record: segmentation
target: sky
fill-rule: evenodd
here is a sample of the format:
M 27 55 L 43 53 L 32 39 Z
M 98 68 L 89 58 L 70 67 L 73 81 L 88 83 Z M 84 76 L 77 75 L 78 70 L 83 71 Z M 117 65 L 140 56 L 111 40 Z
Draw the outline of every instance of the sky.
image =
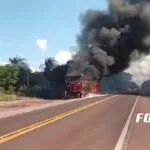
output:
M 44 59 L 48 57 L 55 57 L 60 64 L 66 63 L 64 62 L 71 57 L 70 55 L 69 49 L 76 46 L 76 36 L 80 31 L 80 26 L 79 17 L 81 12 L 85 12 L 88 9 L 96 9 L 107 10 L 107 0 L 93 0 L 89 2 L 86 0 L 54 0 L 56 1 L 48 0 L 1 0 L 0 3 L 0 64 L 4 64 L 7 63 L 10 57 L 20 56 L 27 59 L 28 64 L 30 65 L 33 70 L 38 69 L 39 66 L 44 63 Z

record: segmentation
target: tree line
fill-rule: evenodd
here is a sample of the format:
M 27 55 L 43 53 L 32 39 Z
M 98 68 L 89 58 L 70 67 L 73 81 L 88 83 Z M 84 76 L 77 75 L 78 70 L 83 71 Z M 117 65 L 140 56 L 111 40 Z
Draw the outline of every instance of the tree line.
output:
M 58 98 L 63 97 L 65 84 L 65 78 L 69 65 L 69 63 L 72 61 L 68 61 L 65 65 L 58 65 L 54 58 L 48 57 L 50 58 L 45 59 L 45 61 L 43 65 L 41 65 L 41 71 L 36 72 L 32 72 L 32 71 L 26 60 L 26 59 L 17 56 L 9 59 L 9 64 L 8 64 L 4 66 L 0 66 L 0 94 L 2 93 L 9 94 L 13 94 L 19 96 L 27 96 L 45 98 L 49 99 L 50 98 Z M 101 92 L 104 93 L 115 91 L 119 92 L 124 91 L 128 89 L 138 89 L 143 93 L 148 91 L 149 93 L 149 86 L 150 80 L 144 82 L 141 87 L 138 87 L 135 83 L 131 81 L 132 76 L 128 73 L 123 72 L 123 73 L 113 76 L 107 78 L 103 78 L 101 81 Z
M 62 94 L 64 89 L 65 83 L 65 78 L 69 64 L 69 62 L 68 62 L 64 65 L 58 65 L 54 58 L 48 57 L 50 58 L 45 59 L 45 61 L 43 65 L 41 65 L 42 70 L 37 72 L 32 72 L 32 71 L 26 60 L 26 59 L 17 56 L 9 59 L 9 64 L 8 64 L 4 66 L 0 66 L 0 87 L 1 92 L 12 94 L 12 93 L 21 96 L 29 96 L 47 98 L 56 98 Z

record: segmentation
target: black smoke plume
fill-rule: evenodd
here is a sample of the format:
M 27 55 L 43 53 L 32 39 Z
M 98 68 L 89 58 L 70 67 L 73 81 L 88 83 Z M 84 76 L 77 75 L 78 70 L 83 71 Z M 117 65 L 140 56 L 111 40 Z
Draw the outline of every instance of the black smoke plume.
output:
M 68 75 L 76 75 L 76 73 L 81 73 L 87 76 L 89 76 L 95 79 L 101 79 L 102 76 L 115 74 L 120 72 L 127 68 L 131 59 L 134 58 L 134 51 L 138 51 L 140 53 L 145 54 L 149 54 L 150 42 L 150 0 L 110 0 L 109 3 L 108 11 L 104 12 L 99 10 L 88 10 L 83 14 L 81 16 L 81 20 L 82 30 L 80 35 L 78 36 L 77 41 L 79 45 L 79 51 L 73 60 L 68 71 Z

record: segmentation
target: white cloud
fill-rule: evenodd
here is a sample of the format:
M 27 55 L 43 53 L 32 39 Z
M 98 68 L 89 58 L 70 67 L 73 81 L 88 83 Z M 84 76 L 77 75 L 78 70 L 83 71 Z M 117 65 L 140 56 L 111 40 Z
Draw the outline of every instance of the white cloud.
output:
M 136 82 L 140 87 L 141 85 L 144 81 L 145 81 L 150 79 L 150 66 L 149 68 L 150 64 L 150 55 L 146 56 L 142 56 L 139 60 L 132 61 L 129 68 L 125 70 L 127 71 L 124 72 L 127 72 L 133 75 L 132 80 L 132 81 Z
M 9 62 L 0 60 L 0 66 L 5 66 L 5 65 L 9 64 Z
M 68 50 L 63 50 L 59 52 L 55 55 L 55 60 L 57 61 L 59 65 L 63 65 L 64 64 L 68 61 L 72 59 L 72 57 L 75 53 L 76 52 L 71 52 Z
M 29 68 L 33 71 L 31 72 L 39 72 L 41 70 L 37 67 L 30 66 L 32 67 Z
M 38 39 L 36 42 L 36 43 L 41 50 L 46 50 L 48 42 L 46 39 Z

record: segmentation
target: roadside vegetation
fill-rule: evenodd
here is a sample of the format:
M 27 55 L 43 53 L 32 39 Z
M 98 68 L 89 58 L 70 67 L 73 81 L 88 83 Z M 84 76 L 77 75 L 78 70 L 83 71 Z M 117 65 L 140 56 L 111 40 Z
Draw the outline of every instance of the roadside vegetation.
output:
M 0 101 L 12 101 L 17 100 L 17 95 L 15 94 L 10 94 L 2 93 L 1 91 L 0 96 Z
M 65 84 L 65 77 L 67 70 L 69 62 L 67 64 L 63 65 L 58 65 L 55 60 L 54 58 L 49 58 L 45 59 L 45 63 L 40 66 L 41 70 L 41 71 L 36 72 L 32 72 L 32 71 L 26 60 L 26 59 L 16 56 L 18 57 L 10 58 L 9 60 L 9 64 L 8 64 L 4 66 L 0 66 L 0 101 L 9 101 L 16 100 L 21 96 L 26 96 L 42 98 L 48 99 L 53 98 L 58 98 L 62 96 Z
M 65 82 L 65 78 L 69 64 L 72 61 L 68 61 L 65 65 L 58 65 L 54 58 L 48 57 L 50 58 L 45 59 L 45 61 L 40 67 L 40 71 L 32 72 L 29 65 L 28 64 L 26 59 L 16 56 L 18 57 L 10 58 L 8 64 L 4 66 L 0 66 L 0 101 L 11 101 L 16 100 L 21 98 L 19 97 L 33 97 L 47 99 L 56 99 L 64 97 Z M 101 81 L 101 92 L 103 93 L 116 92 L 114 91 L 120 92 L 124 91 L 127 89 L 135 89 L 139 87 L 135 84 L 135 83 L 131 81 L 132 76 L 128 73 L 123 72 L 123 73 L 113 76 L 107 78 L 103 78 Z M 144 82 L 139 90 L 141 91 L 141 92 L 146 90 L 149 91 L 149 86 L 150 82 L 149 80 L 145 82 Z

